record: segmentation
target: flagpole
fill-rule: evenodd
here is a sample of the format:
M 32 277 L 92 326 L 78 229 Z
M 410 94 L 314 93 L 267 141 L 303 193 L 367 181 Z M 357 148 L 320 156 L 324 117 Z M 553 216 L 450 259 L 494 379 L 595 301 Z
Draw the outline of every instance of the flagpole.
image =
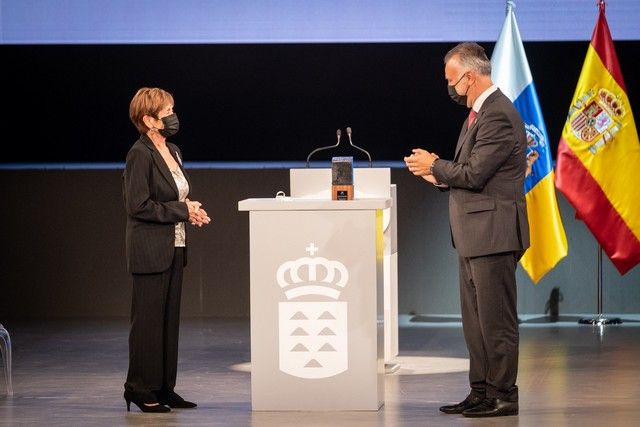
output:
M 590 324 L 596 326 L 601 326 L 607 324 L 621 324 L 622 320 L 619 318 L 606 318 L 603 313 L 603 279 L 602 256 L 602 246 L 598 245 L 597 279 L 597 317 L 591 318 L 581 318 L 579 321 L 580 324 Z

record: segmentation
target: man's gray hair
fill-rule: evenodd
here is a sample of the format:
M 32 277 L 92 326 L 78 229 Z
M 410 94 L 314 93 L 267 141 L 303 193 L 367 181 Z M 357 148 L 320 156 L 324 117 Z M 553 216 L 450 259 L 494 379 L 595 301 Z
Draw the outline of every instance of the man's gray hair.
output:
M 444 58 L 444 63 L 447 64 L 452 57 L 457 56 L 460 64 L 484 76 L 491 75 L 491 64 L 487 56 L 483 47 L 476 43 L 470 42 L 463 42 L 448 51 Z

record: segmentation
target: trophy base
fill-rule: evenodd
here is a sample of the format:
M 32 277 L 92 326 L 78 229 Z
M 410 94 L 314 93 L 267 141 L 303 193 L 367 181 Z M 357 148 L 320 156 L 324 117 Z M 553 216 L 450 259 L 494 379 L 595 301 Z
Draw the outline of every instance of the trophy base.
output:
M 353 200 L 354 190 L 353 185 L 332 185 L 332 200 Z

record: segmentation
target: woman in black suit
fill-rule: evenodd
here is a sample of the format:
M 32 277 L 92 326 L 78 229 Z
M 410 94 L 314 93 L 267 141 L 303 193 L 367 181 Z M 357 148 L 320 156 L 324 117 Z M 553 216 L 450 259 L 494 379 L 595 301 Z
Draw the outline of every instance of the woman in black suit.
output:
M 128 412 L 132 401 L 144 412 L 168 412 L 172 408 L 193 408 L 197 404 L 186 401 L 175 392 L 178 351 L 178 339 L 183 268 L 186 264 L 186 221 L 200 227 L 209 223 L 210 218 L 199 202 L 189 200 L 190 182 L 182 164 L 181 153 L 177 146 L 167 141 L 168 137 L 175 135 L 179 128 L 178 116 L 173 112 L 174 102 L 172 95 L 161 88 L 140 88 L 132 99 L 129 112 L 131 120 L 141 135 L 128 152 L 123 179 L 124 202 L 127 215 L 126 236 L 126 254 L 128 270 L 133 276 L 133 284 L 129 346 L 129 365 L 124 394 Z

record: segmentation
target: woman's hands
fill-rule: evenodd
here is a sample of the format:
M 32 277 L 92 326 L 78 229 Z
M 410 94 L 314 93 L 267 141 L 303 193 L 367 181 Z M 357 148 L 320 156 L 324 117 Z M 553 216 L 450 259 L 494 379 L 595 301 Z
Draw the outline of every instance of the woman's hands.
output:
M 197 201 L 193 201 L 186 199 L 185 201 L 187 205 L 189 213 L 189 221 L 192 225 L 200 227 L 210 223 L 211 219 L 203 208 L 201 203 Z

